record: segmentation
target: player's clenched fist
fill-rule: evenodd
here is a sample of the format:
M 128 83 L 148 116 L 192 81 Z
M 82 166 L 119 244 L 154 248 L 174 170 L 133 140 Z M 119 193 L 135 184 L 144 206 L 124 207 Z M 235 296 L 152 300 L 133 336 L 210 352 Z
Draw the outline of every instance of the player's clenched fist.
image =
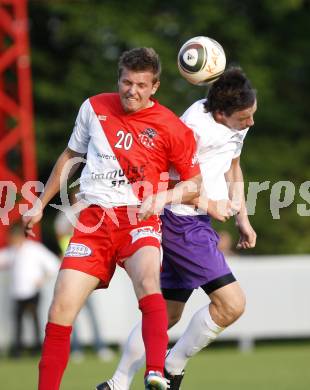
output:
M 33 226 L 41 220 L 43 215 L 42 207 L 40 205 L 36 205 L 25 213 L 22 218 L 23 223 L 24 227 L 24 231 L 26 236 L 35 236 L 35 234 L 32 229 L 33 229 Z

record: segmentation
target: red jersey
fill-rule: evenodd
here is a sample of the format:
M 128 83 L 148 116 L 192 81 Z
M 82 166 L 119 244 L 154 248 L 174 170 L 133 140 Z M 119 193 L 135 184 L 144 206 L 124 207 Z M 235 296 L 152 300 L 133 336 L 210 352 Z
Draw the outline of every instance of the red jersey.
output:
M 165 187 L 168 180 L 169 165 L 173 165 L 180 175 L 181 180 L 186 180 L 200 173 L 199 167 L 195 160 L 196 145 L 193 133 L 172 111 L 153 100 L 153 106 L 133 113 L 124 113 L 118 93 L 104 93 L 87 99 L 81 106 L 68 147 L 76 152 L 87 153 L 86 164 L 82 172 L 80 185 L 82 197 L 89 203 L 110 207 L 139 204 L 144 196 L 156 193 Z

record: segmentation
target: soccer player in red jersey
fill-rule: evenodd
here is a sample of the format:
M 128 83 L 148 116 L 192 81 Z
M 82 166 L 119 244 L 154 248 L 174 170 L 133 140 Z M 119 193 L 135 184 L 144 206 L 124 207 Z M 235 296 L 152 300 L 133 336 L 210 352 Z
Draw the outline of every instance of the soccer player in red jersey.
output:
M 37 205 L 23 217 L 26 234 L 32 234 L 32 226 L 42 218 L 43 209 L 64 184 L 64 172 L 71 161 L 81 160 L 86 155 L 85 166 L 81 174 L 79 199 L 85 206 L 79 216 L 79 220 L 64 257 L 56 284 L 53 301 L 50 308 L 39 368 L 39 390 L 58 390 L 69 358 L 72 325 L 77 315 L 90 293 L 98 287 L 107 288 L 117 265 L 123 266 L 132 281 L 142 315 L 142 331 L 146 354 L 145 389 L 165 390 L 168 386 L 162 375 L 167 344 L 167 316 L 165 302 L 161 294 L 159 281 L 161 232 L 159 214 L 166 204 L 183 201 L 189 201 L 198 195 L 201 179 L 199 168 L 195 160 L 195 142 L 193 134 L 170 110 L 161 105 L 152 97 L 159 87 L 160 65 L 159 57 L 152 48 L 136 48 L 124 53 L 119 60 L 118 93 L 103 93 L 88 99 L 82 104 L 68 145 L 57 161 Z M 167 189 L 168 169 L 171 164 L 178 170 L 182 181 L 172 190 Z M 68 174 L 69 178 L 78 167 L 76 163 Z

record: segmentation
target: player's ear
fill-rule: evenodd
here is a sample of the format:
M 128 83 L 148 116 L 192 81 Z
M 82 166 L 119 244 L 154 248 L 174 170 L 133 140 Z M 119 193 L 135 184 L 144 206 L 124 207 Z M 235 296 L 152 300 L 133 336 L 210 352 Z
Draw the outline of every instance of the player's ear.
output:
M 222 111 L 216 110 L 215 112 L 214 110 L 213 116 L 215 120 L 215 121 L 220 122 L 223 120 L 224 114 Z
M 152 87 L 152 95 L 154 95 L 158 89 L 160 85 L 160 81 L 159 80 L 155 82 Z

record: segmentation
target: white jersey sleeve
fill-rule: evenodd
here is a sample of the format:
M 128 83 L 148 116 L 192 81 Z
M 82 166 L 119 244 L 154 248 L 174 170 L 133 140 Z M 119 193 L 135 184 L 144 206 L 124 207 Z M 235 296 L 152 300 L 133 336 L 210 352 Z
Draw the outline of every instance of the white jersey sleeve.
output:
M 89 131 L 89 124 L 91 116 L 93 111 L 90 104 L 90 103 L 88 98 L 81 106 L 78 114 L 76 120 L 74 128 L 68 144 L 68 147 L 72 150 L 79 153 L 87 153 L 90 136 Z
M 247 134 L 248 130 L 248 128 L 245 130 L 239 131 L 237 134 L 238 138 L 239 136 L 238 142 L 236 142 L 236 147 L 233 158 L 234 159 L 240 156 L 242 151 L 244 140 Z

